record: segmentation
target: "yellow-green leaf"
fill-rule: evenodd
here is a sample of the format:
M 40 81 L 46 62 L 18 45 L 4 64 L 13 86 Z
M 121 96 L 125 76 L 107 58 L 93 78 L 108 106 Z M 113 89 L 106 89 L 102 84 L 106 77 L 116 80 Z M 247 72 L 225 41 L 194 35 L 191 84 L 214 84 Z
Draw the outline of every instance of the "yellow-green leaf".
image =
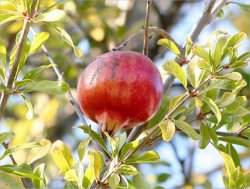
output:
M 52 159 L 53 159 L 55 164 L 59 169 L 60 171 L 64 173 L 71 169 L 75 163 L 70 150 L 68 146 L 63 143 L 62 141 L 58 140 L 57 141 L 53 143 L 51 151 Z
M 161 130 L 162 135 L 162 139 L 167 142 L 168 142 L 174 137 L 175 131 L 175 127 L 174 122 L 168 119 L 169 120 L 165 120 L 160 123 L 159 126 Z
M 164 69 L 170 74 L 174 75 L 182 84 L 186 89 L 187 87 L 187 78 L 186 74 L 184 70 L 179 64 L 174 61 L 169 61 L 168 63 L 164 64 Z
M 165 47 L 169 49 L 169 50 L 177 55 L 180 55 L 180 50 L 176 43 L 171 40 L 167 38 L 162 39 L 158 40 L 157 44 Z

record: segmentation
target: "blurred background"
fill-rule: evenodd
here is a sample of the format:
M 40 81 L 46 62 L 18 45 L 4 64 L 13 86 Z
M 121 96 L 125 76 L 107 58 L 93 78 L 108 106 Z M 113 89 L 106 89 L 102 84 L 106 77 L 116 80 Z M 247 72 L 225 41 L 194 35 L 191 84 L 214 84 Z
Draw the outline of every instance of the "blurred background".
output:
M 58 37 L 56 33 L 50 32 L 50 39 L 46 42 L 46 46 L 59 68 L 74 93 L 78 75 L 93 58 L 116 47 L 129 36 L 143 29 L 146 0 L 58 0 L 58 7 L 67 13 L 59 24 L 71 35 L 75 44 L 82 50 L 83 54 L 82 58 L 76 58 L 71 48 Z M 183 188 L 184 180 L 191 180 L 196 184 L 196 188 L 209 188 L 220 189 L 224 188 L 222 177 L 223 162 L 217 151 L 210 145 L 204 150 L 200 150 L 195 142 L 177 133 L 171 143 L 159 143 L 153 147 L 160 153 L 162 162 L 158 164 L 140 166 L 144 175 L 138 176 L 138 188 L 152 188 L 159 186 L 166 188 Z M 71 105 L 64 96 L 55 96 L 42 93 L 30 93 L 29 97 L 32 103 L 35 115 L 31 115 L 22 99 L 18 96 L 12 96 L 9 100 L 4 118 L 0 124 L 5 126 L 0 128 L 0 132 L 11 130 L 16 134 L 11 145 L 23 144 L 32 141 L 38 141 L 44 138 L 54 141 L 61 139 L 70 146 L 73 151 L 79 143 L 85 136 L 80 130 L 74 127 L 81 125 Z M 150 25 L 159 27 L 169 32 L 178 43 L 183 44 L 192 30 L 201 15 L 205 5 L 206 0 L 153 0 L 150 18 Z M 198 40 L 199 43 L 205 43 L 214 31 L 221 30 L 232 34 L 243 31 L 250 35 L 250 12 L 244 11 L 233 5 L 229 5 L 224 8 L 224 15 L 217 19 L 202 32 Z M 166 78 L 166 74 L 160 66 L 173 56 L 166 51 L 166 49 L 156 45 L 159 36 L 151 33 L 149 56 L 162 72 L 162 78 Z M 9 53 L 13 46 L 17 33 L 22 25 L 21 22 L 12 22 L 0 26 L 0 41 L 6 45 Z M 24 73 L 34 67 L 49 64 L 45 55 L 41 52 L 30 57 L 24 69 Z M 47 173 L 49 178 L 57 178 L 50 184 L 50 188 L 62 188 L 63 184 L 57 170 L 51 165 L 52 161 L 48 157 L 47 162 L 48 169 Z M 139 35 L 136 39 L 129 42 L 123 49 L 142 52 L 143 35 Z M 237 148 L 242 156 L 244 169 L 250 169 L 250 152 L 245 149 Z M 58 80 L 52 69 L 47 69 L 40 77 L 50 80 Z M 244 95 L 250 98 L 250 76 L 245 69 L 244 75 L 249 85 L 243 91 Z M 18 157 L 19 164 L 29 157 L 24 151 L 13 155 Z M 176 82 L 171 92 L 173 96 L 183 89 Z M 35 31 L 47 31 L 50 29 L 45 25 L 33 26 Z M 54 4 L 56 0 L 41 1 L 43 7 L 47 7 Z M 250 50 L 250 44 L 248 40 L 242 44 L 242 50 Z M 236 1 L 250 4 L 250 0 Z

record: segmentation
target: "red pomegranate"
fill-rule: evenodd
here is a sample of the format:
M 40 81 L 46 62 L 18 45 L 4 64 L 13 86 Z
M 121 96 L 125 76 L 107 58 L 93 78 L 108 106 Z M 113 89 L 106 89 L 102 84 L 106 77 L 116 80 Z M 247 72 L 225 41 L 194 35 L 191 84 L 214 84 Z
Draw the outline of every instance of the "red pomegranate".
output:
M 111 133 L 120 128 L 129 128 L 138 126 L 149 120 L 157 111 L 161 102 L 163 91 L 163 85 L 160 74 L 159 72 L 150 59 L 143 55 L 142 54 L 130 51 L 112 51 L 104 54 L 98 57 L 91 63 L 87 67 L 81 74 L 78 83 L 77 90 L 78 100 L 82 111 L 92 120 L 98 123 L 104 131 Z

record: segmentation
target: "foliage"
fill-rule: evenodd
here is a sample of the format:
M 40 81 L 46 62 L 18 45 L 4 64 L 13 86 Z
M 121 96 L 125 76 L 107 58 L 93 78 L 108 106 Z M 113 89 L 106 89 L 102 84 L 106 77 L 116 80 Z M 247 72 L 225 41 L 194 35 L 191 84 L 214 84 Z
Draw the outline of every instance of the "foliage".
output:
M 216 31 L 205 44 L 194 43 L 189 37 L 183 49 L 172 39 L 167 37 L 160 39 L 157 44 L 171 51 L 177 58 L 167 60 L 163 67 L 165 73 L 172 76 L 182 86 L 183 92 L 174 96 L 165 94 L 160 108 L 156 115 L 147 122 L 138 137 L 131 139 L 128 130 L 120 130 L 111 136 L 107 133 L 97 131 L 89 125 L 80 125 L 77 131 L 84 135 L 83 139 L 79 141 L 75 150 L 60 140 L 53 142 L 49 139 L 45 139 L 41 132 L 48 132 L 48 136 L 57 116 L 68 111 L 59 107 L 66 104 L 63 94 L 70 98 L 70 102 L 75 106 L 73 96 L 71 92 L 71 80 L 75 80 L 78 73 L 78 66 L 70 64 L 66 65 L 59 62 L 83 61 L 83 57 L 87 57 L 87 53 L 84 54 L 77 44 L 81 43 L 81 37 L 74 35 L 74 31 L 67 31 L 67 23 L 82 25 L 77 13 L 84 14 L 86 20 L 83 27 L 87 30 L 86 34 L 94 48 L 107 48 L 101 43 L 109 38 L 124 38 L 124 28 L 115 29 L 109 25 L 107 16 L 111 21 L 120 10 L 116 7 L 106 6 L 103 1 L 98 1 L 100 12 L 93 8 L 94 1 L 85 1 L 78 6 L 75 1 L 67 1 L 60 3 L 53 0 L 48 1 L 14 0 L 2 0 L 0 4 L 0 26 L 5 28 L 7 32 L 1 33 L 0 48 L 0 90 L 3 96 L 10 99 L 5 112 L 6 116 L 1 123 L 10 127 L 11 132 L 0 132 L 0 142 L 5 148 L 0 156 L 1 161 L 11 157 L 17 160 L 1 164 L 0 169 L 1 180 L 0 184 L 9 188 L 18 188 L 22 187 L 23 178 L 28 179 L 35 188 L 49 187 L 49 184 L 59 176 L 63 177 L 64 188 L 77 188 L 82 189 L 99 188 L 126 189 L 141 188 L 161 188 L 161 184 L 168 180 L 171 175 L 167 172 L 159 173 L 156 177 L 156 183 L 146 183 L 145 174 L 141 168 L 141 164 L 150 164 L 168 167 L 167 163 L 161 160 L 161 154 L 151 147 L 156 141 L 161 140 L 167 143 L 172 142 L 177 133 L 198 143 L 200 149 L 204 149 L 210 144 L 219 152 L 225 162 L 225 173 L 223 178 L 226 188 L 250 188 L 250 175 L 242 166 L 240 154 L 236 145 L 249 149 L 250 145 L 250 140 L 248 96 L 244 92 L 250 84 L 249 79 L 249 74 L 244 70 L 250 58 L 250 52 L 240 53 L 240 44 L 248 37 L 243 31 L 232 35 Z M 1 108 L 0 117 L 4 116 L 5 104 L 1 101 Z M 245 10 L 249 12 L 249 5 L 235 3 Z M 15 34 L 11 44 L 6 40 Z M 47 50 L 46 45 L 51 49 L 55 48 L 57 52 Z M 21 98 L 21 103 L 11 102 Z M 65 70 L 65 74 L 60 73 L 59 69 Z M 188 184 L 196 185 L 190 180 Z M 67 52 L 71 59 L 67 59 Z

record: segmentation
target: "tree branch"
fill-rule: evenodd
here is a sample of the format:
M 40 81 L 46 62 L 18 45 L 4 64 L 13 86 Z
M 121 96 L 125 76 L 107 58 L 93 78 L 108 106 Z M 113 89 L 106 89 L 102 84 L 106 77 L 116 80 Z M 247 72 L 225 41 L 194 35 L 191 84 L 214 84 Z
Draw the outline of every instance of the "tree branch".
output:
M 152 1 L 153 0 L 147 0 L 146 9 L 145 23 L 144 28 L 144 40 L 143 49 L 143 53 L 144 55 L 148 55 L 148 34 L 149 20 L 150 12 Z
M 27 38 L 28 33 L 30 28 L 30 22 L 32 18 L 36 11 L 37 6 L 38 7 L 37 3 L 38 1 L 37 0 L 33 0 L 31 9 L 31 13 L 24 18 L 23 28 L 22 29 L 18 43 L 17 42 L 16 54 L 11 71 L 7 81 L 7 88 L 11 90 L 12 90 L 13 86 L 13 84 L 17 76 L 18 72 L 18 68 L 21 56 L 25 41 Z M 9 92 L 3 92 L 1 96 L 0 103 L 0 119 L 1 119 L 4 113 L 9 96 L 10 95 Z M 32 181 L 29 179 L 21 178 L 22 183 L 25 188 L 32 188 L 33 186 Z M 11 153 L 9 156 L 11 160 L 14 165 L 17 165 L 17 163 L 15 160 L 15 159 Z M 3 145 L 6 150 L 8 149 L 8 144 L 4 142 Z

